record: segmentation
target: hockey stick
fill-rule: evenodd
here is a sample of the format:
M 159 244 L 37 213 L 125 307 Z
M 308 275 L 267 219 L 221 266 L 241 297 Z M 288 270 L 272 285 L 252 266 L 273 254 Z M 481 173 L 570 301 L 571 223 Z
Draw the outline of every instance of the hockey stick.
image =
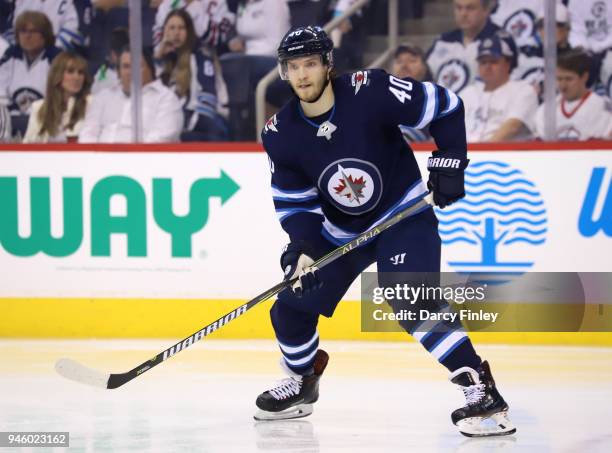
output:
M 107 389 L 115 389 L 130 381 L 163 362 L 177 353 L 187 348 L 243 314 L 258 304 L 272 297 L 287 287 L 293 284 L 298 279 L 293 279 L 278 284 L 208 325 L 147 361 L 139 365 L 135 368 L 125 373 L 111 374 L 104 373 L 87 367 L 73 360 L 64 358 L 57 361 L 55 367 L 56 371 L 65 378 L 89 385 Z M 369 242 L 387 229 L 404 219 L 422 210 L 429 205 L 433 205 L 433 195 L 430 193 L 416 203 L 406 208 L 379 225 L 363 233 L 351 241 L 335 249 L 315 262 L 313 266 L 322 268 L 355 249 Z

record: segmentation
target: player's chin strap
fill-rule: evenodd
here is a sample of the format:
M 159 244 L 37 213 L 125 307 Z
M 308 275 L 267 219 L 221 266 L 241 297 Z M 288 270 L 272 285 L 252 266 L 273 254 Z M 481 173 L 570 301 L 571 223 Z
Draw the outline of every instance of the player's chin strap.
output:
M 297 278 L 281 282 L 244 304 L 240 306 L 189 336 L 129 371 L 124 373 L 110 374 L 101 372 L 90 368 L 70 359 L 59 359 L 56 364 L 56 371 L 65 378 L 93 386 L 110 389 L 119 387 L 132 380 L 171 357 L 191 346 L 195 343 L 239 317 L 258 304 L 271 298 L 296 282 Z M 402 210 L 378 225 L 366 231 L 347 243 L 333 250 L 311 265 L 320 269 L 326 266 L 354 250 L 369 243 L 387 229 L 434 204 L 432 194 L 428 193 L 423 198 Z

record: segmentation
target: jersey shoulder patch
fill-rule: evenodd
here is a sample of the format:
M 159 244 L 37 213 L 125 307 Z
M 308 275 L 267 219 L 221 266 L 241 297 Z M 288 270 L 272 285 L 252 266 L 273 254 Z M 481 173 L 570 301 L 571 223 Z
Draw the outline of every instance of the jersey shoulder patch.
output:
M 357 95 L 362 87 L 367 87 L 370 83 L 369 70 L 361 70 L 351 74 L 351 85 L 354 89 L 354 94 Z
M 269 132 L 273 132 L 278 133 L 278 127 L 277 129 L 278 122 L 277 113 L 270 118 L 268 120 L 264 126 L 263 133 L 264 134 L 268 134 Z

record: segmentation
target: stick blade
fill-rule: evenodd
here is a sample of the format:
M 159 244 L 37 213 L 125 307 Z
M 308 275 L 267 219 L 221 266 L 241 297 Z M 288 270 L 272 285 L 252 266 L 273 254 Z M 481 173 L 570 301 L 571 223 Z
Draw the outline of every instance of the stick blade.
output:
M 85 366 L 71 359 L 63 358 L 56 361 L 55 368 L 56 372 L 65 378 L 87 385 L 105 389 L 107 389 L 110 376 L 110 374 L 105 374 L 101 372 Z

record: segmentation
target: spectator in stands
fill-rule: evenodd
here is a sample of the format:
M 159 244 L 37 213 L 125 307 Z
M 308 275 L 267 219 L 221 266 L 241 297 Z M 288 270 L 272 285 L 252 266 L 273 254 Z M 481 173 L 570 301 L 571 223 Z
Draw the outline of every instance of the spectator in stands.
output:
M 511 76 L 514 80 L 524 80 L 532 84 L 540 96 L 543 92 L 544 74 L 544 16 L 543 5 L 541 5 L 538 19 L 535 23 L 536 32 L 529 44 L 524 44 L 519 47 L 519 58 L 517 67 L 513 72 Z M 567 40 L 569 32 L 569 22 L 567 9 L 561 2 L 557 2 L 556 7 L 556 31 L 557 53 L 559 55 L 570 49 L 569 44 Z M 518 28 L 519 21 L 514 28 Z
M 106 61 L 110 52 L 109 45 L 111 32 L 117 28 L 125 27 L 129 29 L 129 15 L 128 0 L 93 0 L 95 7 L 90 29 L 90 40 L 88 61 L 90 72 L 95 73 Z M 143 47 L 149 47 L 153 45 L 153 35 L 152 30 L 155 19 L 156 9 L 151 6 L 155 3 L 151 0 L 141 0 L 141 17 L 142 41 Z
M 182 9 L 177 9 L 167 15 L 163 27 L 162 41 L 158 47 L 156 58 L 163 63 L 158 74 L 166 85 L 172 88 L 182 103 L 185 119 L 181 141 L 220 141 L 227 140 L 228 136 L 227 127 L 224 120 L 217 111 L 217 97 L 215 85 L 215 67 L 212 59 L 197 47 L 197 39 L 191 18 L 188 12 Z
M 572 49 L 569 43 L 570 25 L 569 20 L 569 13 L 567 7 L 562 3 L 558 2 L 555 9 L 556 19 L 556 32 L 557 56 L 558 56 Z M 538 19 L 536 23 L 536 27 L 538 34 L 538 39 L 542 44 L 544 41 L 544 17 L 543 13 Z
M 190 15 L 194 25 L 194 29 L 197 37 L 203 44 L 210 48 L 218 48 L 227 43 L 236 20 L 235 15 L 228 8 L 226 0 L 162 0 L 159 4 L 155 19 L 155 24 L 153 30 L 153 40 L 156 50 L 160 43 L 161 43 L 164 23 L 169 13 L 177 9 L 185 10 Z
M 0 142 L 7 142 L 11 140 L 12 134 L 11 116 L 8 109 L 5 105 L 0 104 Z
M 70 50 L 83 49 L 86 45 L 86 41 L 81 31 L 85 29 L 79 22 L 79 16 L 73 0 L 20 0 L 15 2 L 14 18 L 18 18 L 20 14 L 26 11 L 37 11 L 46 15 L 51 23 L 53 28 L 53 32 L 56 37 L 56 46 L 61 49 Z M 82 0 L 81 4 L 87 3 L 91 7 L 90 0 Z
M 595 54 L 602 54 L 608 49 L 612 48 L 612 6 L 609 1 L 595 0 L 568 0 L 567 4 L 569 12 L 570 22 L 570 29 L 569 42 L 573 48 L 580 47 Z
M 18 17 L 15 25 L 17 44 L 8 48 L 0 60 L 0 103 L 7 105 L 12 116 L 13 135 L 18 134 L 23 135 L 26 128 L 31 105 L 35 101 L 45 96 L 47 75 L 52 61 L 60 50 L 53 46 L 55 41 L 51 23 L 43 13 L 32 11 L 26 11 Z
M 51 66 L 47 80 L 47 94 L 44 99 L 37 100 L 32 105 L 32 109 L 23 143 L 48 142 L 64 142 L 76 141 L 87 109 L 91 80 L 87 70 L 87 61 L 75 53 L 62 52 L 54 60 Z
M 537 18 L 543 17 L 545 0 L 497 0 L 498 3 L 491 16 L 492 22 L 508 32 L 511 35 L 519 49 L 525 46 L 537 46 L 536 27 Z
M 103 91 L 94 97 L 88 109 L 79 137 L 79 142 L 86 143 L 124 143 L 132 141 L 131 75 L 131 58 L 129 48 L 125 48 L 120 54 L 118 75 L 119 73 L 120 85 Z M 149 143 L 173 142 L 178 141 L 183 126 L 183 117 L 180 103 L 176 95 L 159 80 L 155 80 L 155 73 L 152 50 L 144 49 L 143 54 L 141 73 L 142 79 L 142 107 L 143 141 Z
M 122 27 L 118 27 L 111 32 L 110 37 L 110 49 L 107 60 L 98 70 L 95 75 L 92 90 L 92 94 L 95 94 L 105 89 L 109 88 L 118 84 L 119 80 L 117 72 L 117 68 L 119 59 L 119 54 L 123 48 L 129 45 L 129 29 Z
M 162 0 L 159 4 L 155 18 L 155 24 L 153 30 L 153 40 L 156 52 L 158 52 L 158 47 L 162 42 L 162 37 L 164 29 L 164 25 L 168 15 L 175 10 L 184 10 L 189 14 L 192 20 L 197 37 L 201 38 L 204 34 L 208 25 L 208 16 L 205 9 L 204 1 L 200 0 Z
M 274 60 L 273 67 L 276 63 L 276 50 L 279 42 L 290 27 L 289 9 L 285 0 L 239 0 L 238 12 L 236 22 L 236 28 L 237 36 L 231 40 L 229 46 L 231 51 L 251 56 L 269 57 Z
M 394 54 L 391 69 L 392 74 L 399 78 L 409 77 L 422 82 L 434 80 L 427 64 L 423 50 L 419 47 L 409 43 L 405 43 L 398 46 Z
M 453 0 L 455 19 L 458 29 L 442 34 L 434 43 L 428 52 L 427 62 L 432 71 L 435 82 L 457 93 L 461 92 L 466 86 L 473 82 L 476 76 L 478 66 L 476 60 L 478 45 L 484 39 L 491 36 L 500 29 L 497 25 L 493 24 L 489 18 L 493 0 Z
M 588 89 L 587 83 L 591 66 L 591 59 L 582 49 L 578 48 L 565 53 L 558 58 L 557 65 L 557 83 L 560 93 L 557 98 L 556 115 L 556 138 L 560 140 L 576 140 L 605 139 L 612 138 L 612 114 L 610 108 L 609 101 Z M 536 133 L 539 138 L 544 138 L 544 105 L 538 109 L 536 116 Z
M 465 109 L 465 115 L 467 138 L 469 142 L 495 142 L 526 139 L 530 137 L 530 130 L 537 107 L 537 96 L 533 87 L 527 82 L 510 80 L 510 73 L 516 64 L 517 56 L 512 39 L 505 31 L 501 31 L 496 34 L 483 40 L 478 47 L 478 60 L 479 75 L 483 82 L 474 82 L 462 92 Z
M 408 77 L 422 82 L 431 81 L 432 77 L 431 72 L 425 60 L 424 52 L 420 47 L 407 43 L 397 46 L 391 66 L 391 73 L 398 78 L 404 78 Z M 413 128 L 403 125 L 399 125 L 400 129 L 405 139 L 408 143 L 415 142 L 421 142 L 429 140 L 430 136 L 428 128 L 422 129 Z
M 289 12 L 286 0 L 239 0 L 236 25 L 237 36 L 228 43 L 231 52 L 221 56 L 221 63 L 229 97 L 230 111 L 230 127 L 234 139 L 243 140 L 254 140 L 256 136 L 254 125 L 255 121 L 254 113 L 255 93 L 258 81 L 277 66 L 276 50 L 279 42 L 290 27 Z M 284 83 L 279 82 L 272 92 L 268 90 L 268 96 L 274 96 L 275 104 L 282 103 L 275 99 L 284 97 L 283 93 L 290 97 L 290 92 Z

